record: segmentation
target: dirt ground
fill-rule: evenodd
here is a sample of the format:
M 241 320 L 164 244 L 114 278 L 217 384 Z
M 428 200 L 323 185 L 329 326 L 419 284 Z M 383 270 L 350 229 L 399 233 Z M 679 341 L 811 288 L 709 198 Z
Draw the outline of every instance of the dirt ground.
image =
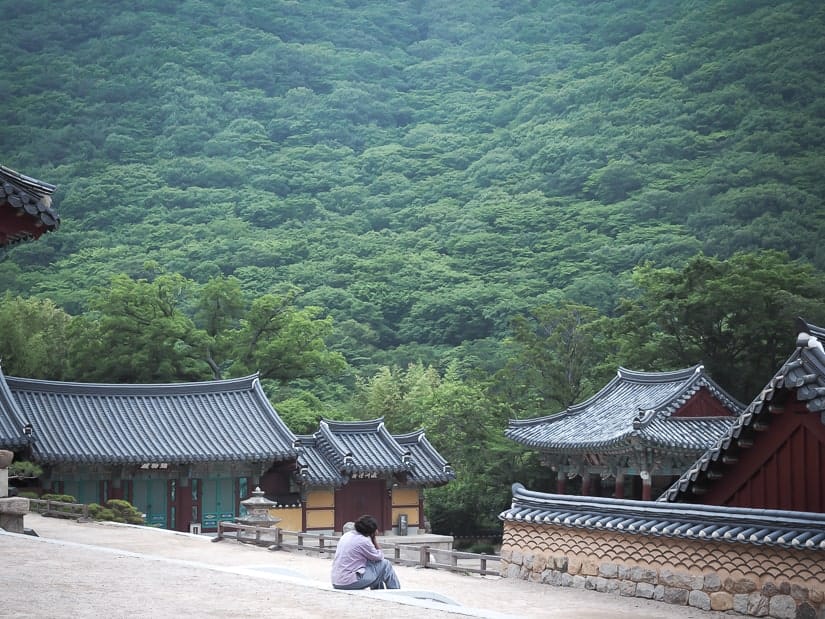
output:
M 605 619 L 719 619 L 722 614 L 639 599 L 502 578 L 461 575 L 440 570 L 395 566 L 403 589 L 399 592 L 336 592 L 329 584 L 330 559 L 285 551 L 274 551 L 229 540 L 212 542 L 211 538 L 141 527 L 94 522 L 81 523 L 29 514 L 25 518 L 25 527 L 37 532 L 38 537 L 0 532 L 0 617 L 97 619 L 186 617 L 201 618 L 303 617 L 328 619 L 490 617 Z

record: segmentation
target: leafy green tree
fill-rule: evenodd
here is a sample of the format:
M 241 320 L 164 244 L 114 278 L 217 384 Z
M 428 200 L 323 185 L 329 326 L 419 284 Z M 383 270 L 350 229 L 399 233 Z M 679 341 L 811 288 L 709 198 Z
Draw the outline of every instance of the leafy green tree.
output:
M 593 308 L 567 301 L 541 306 L 514 318 L 510 340 L 511 354 L 505 367 L 496 374 L 489 389 L 514 418 L 529 417 L 556 412 L 580 401 L 597 390 L 605 376 L 603 364 L 605 352 L 604 323 L 598 311 Z
M 331 316 L 322 317 L 322 309 L 314 306 L 299 308 L 295 302 L 300 290 L 292 288 L 285 293 L 264 295 L 255 300 L 242 320 L 239 328 L 231 334 L 233 341 L 233 362 L 229 372 L 236 375 L 243 373 L 259 372 L 262 378 L 285 382 L 295 379 L 313 377 L 326 374 L 333 375 L 343 372 L 348 367 L 344 357 L 340 352 L 329 350 L 325 341 L 333 332 L 333 322 Z
M 739 253 L 724 261 L 699 254 L 682 269 L 667 268 L 658 269 L 647 263 L 634 271 L 634 279 L 639 291 L 638 297 L 623 300 L 620 316 L 613 325 L 613 337 L 620 363 L 635 369 L 664 370 L 704 363 L 711 376 L 738 398 L 749 402 L 773 374 L 792 348 L 795 332 L 795 317 L 801 316 L 815 323 L 825 321 L 825 286 L 823 276 L 806 263 L 790 260 L 786 254 L 774 251 Z
M 71 325 L 69 359 L 70 372 L 74 378 L 89 381 L 135 383 L 148 383 L 202 380 L 211 374 L 203 356 L 205 336 L 181 310 L 192 283 L 177 274 L 160 274 L 152 282 L 145 279 L 134 280 L 123 274 L 113 277 L 109 288 L 99 291 L 91 304 L 91 312 L 77 318 Z
M 68 344 L 68 330 L 72 320 L 71 316 L 55 305 L 52 301 L 33 298 L 15 297 L 8 292 L 0 298 L 0 360 L 4 373 L 22 377 L 60 380 L 65 377 L 67 348 Z

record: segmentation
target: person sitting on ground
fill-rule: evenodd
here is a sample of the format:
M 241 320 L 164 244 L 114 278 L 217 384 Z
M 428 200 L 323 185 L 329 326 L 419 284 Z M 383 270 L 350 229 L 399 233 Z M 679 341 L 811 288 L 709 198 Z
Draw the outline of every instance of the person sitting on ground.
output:
M 357 589 L 379 589 L 383 587 L 389 589 L 400 589 L 400 584 L 390 561 L 385 558 L 376 538 L 378 523 L 372 515 L 362 515 L 355 523 L 355 529 L 345 532 L 338 542 L 332 565 L 331 579 L 334 588 L 350 590 Z

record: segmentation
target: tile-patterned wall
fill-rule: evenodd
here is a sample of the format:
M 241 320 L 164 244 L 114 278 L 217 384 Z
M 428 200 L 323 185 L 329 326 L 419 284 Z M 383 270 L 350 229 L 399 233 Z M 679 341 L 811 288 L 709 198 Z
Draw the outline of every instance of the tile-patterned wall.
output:
M 813 617 L 825 619 L 825 554 L 820 550 L 807 551 L 732 542 L 691 540 L 523 523 L 505 522 L 501 554 L 503 575 L 554 585 L 591 589 L 619 595 L 641 597 L 708 610 L 733 611 L 746 615 L 794 619 L 798 617 Z

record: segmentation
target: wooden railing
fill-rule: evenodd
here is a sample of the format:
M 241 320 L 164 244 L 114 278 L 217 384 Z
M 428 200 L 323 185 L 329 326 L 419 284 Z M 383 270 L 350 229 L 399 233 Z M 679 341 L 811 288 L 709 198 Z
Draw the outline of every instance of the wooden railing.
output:
M 59 517 L 76 519 L 87 518 L 89 517 L 88 505 L 84 504 L 59 501 L 48 499 L 39 499 L 29 498 L 30 507 L 30 511 L 39 513 L 45 516 Z
M 500 556 L 481 554 L 437 548 L 424 544 L 409 544 L 388 542 L 385 537 L 381 544 L 385 557 L 395 564 L 493 576 L 500 576 L 500 570 L 487 567 L 492 563 L 500 566 Z M 228 538 L 243 542 L 267 546 L 271 550 L 294 550 L 318 553 L 322 555 L 335 553 L 339 536 L 320 533 L 298 532 L 283 530 L 276 527 L 263 527 L 226 521 L 218 522 L 217 534 L 212 540 L 216 542 Z

